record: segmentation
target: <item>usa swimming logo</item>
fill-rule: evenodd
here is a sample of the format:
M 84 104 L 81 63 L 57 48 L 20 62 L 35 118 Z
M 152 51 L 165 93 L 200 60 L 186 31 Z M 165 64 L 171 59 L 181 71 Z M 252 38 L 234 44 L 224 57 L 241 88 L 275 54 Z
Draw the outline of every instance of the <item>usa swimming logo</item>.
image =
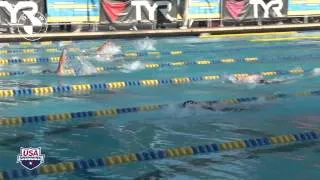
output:
M 40 166 L 44 161 L 45 155 L 41 154 L 41 149 L 40 147 L 36 148 L 25 148 L 21 147 L 20 150 L 20 154 L 18 154 L 17 159 L 17 163 L 19 163 L 25 168 L 29 170 L 32 170 Z

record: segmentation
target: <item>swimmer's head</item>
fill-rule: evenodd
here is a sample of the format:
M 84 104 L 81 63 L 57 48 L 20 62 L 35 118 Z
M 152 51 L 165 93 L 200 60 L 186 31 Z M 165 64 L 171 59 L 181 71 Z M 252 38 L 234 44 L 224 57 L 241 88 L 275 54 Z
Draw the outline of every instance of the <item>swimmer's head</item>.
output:
M 266 81 L 264 79 L 262 79 L 258 81 L 260 82 L 258 83 L 264 84 Z
M 192 106 L 197 104 L 197 102 L 190 100 L 186 101 L 183 103 L 183 106 L 184 108 Z

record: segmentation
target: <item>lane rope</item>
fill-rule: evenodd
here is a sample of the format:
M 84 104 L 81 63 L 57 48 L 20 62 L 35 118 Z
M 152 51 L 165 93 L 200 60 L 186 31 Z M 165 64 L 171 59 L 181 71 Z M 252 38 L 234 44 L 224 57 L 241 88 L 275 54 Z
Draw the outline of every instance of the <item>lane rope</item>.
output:
M 152 69 L 167 68 L 180 66 L 201 65 L 201 66 L 208 65 L 226 64 L 241 63 L 264 63 L 269 60 L 291 60 L 298 59 L 302 57 L 306 60 L 310 60 L 312 58 L 315 58 L 320 57 L 320 55 L 309 54 L 311 55 L 303 56 L 305 55 L 293 56 L 292 55 L 288 56 L 268 57 L 259 58 L 255 57 L 249 57 L 237 59 L 232 58 L 228 58 L 219 60 L 212 60 L 206 59 L 195 61 L 179 61 L 160 63 L 151 63 L 145 64 L 143 65 L 145 69 Z M 34 75 L 38 75 L 41 73 L 36 73 L 20 71 L 0 71 L 0 77 L 13 76 L 29 75 L 36 74 Z M 104 66 L 96 67 L 96 70 L 98 74 L 110 71 L 119 70 L 125 70 L 124 66 L 119 65 L 121 66 Z M 74 68 L 66 68 L 65 72 L 67 76 L 68 75 L 74 75 L 76 71 Z M 309 59 L 305 59 L 307 58 L 311 58 Z M 58 56 L 57 59 L 59 58 Z
M 175 147 L 164 149 L 149 149 L 136 153 L 129 153 L 109 156 L 105 156 L 98 158 L 76 160 L 74 161 L 69 161 L 52 164 L 45 164 L 34 170 L 30 171 L 23 169 L 14 169 L 0 172 L 0 180 L 5 180 L 21 178 L 34 177 L 41 175 L 45 175 L 63 173 L 69 173 L 81 170 L 85 170 L 93 168 L 97 168 L 108 167 L 116 165 L 132 163 L 144 162 L 176 158 L 194 155 L 194 156 L 198 155 L 214 153 L 221 153 L 227 151 L 233 151 L 250 150 L 264 148 L 268 148 L 288 145 L 302 143 L 318 142 L 319 140 L 320 133 L 316 131 L 310 131 L 306 132 L 302 132 L 298 133 L 258 138 L 254 137 L 249 139 L 242 140 L 242 139 L 221 143 L 212 143 L 197 145 L 192 145 L 180 147 Z
M 253 39 L 249 41 L 253 42 L 269 42 L 284 41 L 292 41 L 305 40 L 320 39 L 320 36 L 309 36 L 305 37 L 294 37 L 278 38 L 273 38 L 257 39 Z
M 60 86 L 52 86 L 28 88 L 6 89 L 0 89 L 0 97 L 25 96 L 31 96 L 33 95 L 40 96 L 59 93 L 72 92 L 87 92 L 101 90 L 107 90 L 120 89 L 132 87 L 156 87 L 173 85 L 190 84 L 194 82 L 201 81 L 215 81 L 220 79 L 225 75 L 215 75 L 196 76 L 190 77 L 174 77 L 170 79 L 152 79 L 138 80 L 126 81 L 110 82 L 102 83 L 80 84 L 75 84 Z M 281 70 L 258 72 L 260 73 L 241 73 L 229 74 L 236 77 L 240 76 L 245 77 L 243 76 L 248 76 L 252 74 L 259 74 L 265 77 L 271 77 L 287 75 L 299 75 L 312 72 L 314 69 L 304 69 L 301 68 L 297 69 L 293 69 L 286 71 Z
M 240 59 L 236 59 L 228 58 L 230 59 L 213 60 L 203 59 L 205 60 L 191 61 L 180 61 L 161 63 L 155 63 L 143 64 L 144 68 L 149 69 L 157 69 L 167 67 L 185 66 L 194 65 L 212 65 L 221 64 L 242 63 L 250 63 L 261 62 L 255 57 L 248 57 L 246 58 Z M 32 73 L 21 71 L 8 72 L 4 71 L 0 72 L 0 77 L 11 76 L 27 75 L 31 75 L 34 74 L 39 75 L 39 73 Z M 102 67 L 96 67 L 96 69 L 97 73 L 101 73 L 106 72 L 113 70 L 121 70 L 126 69 L 122 66 L 104 66 L 106 67 L 100 66 Z M 76 70 L 73 68 L 67 68 L 65 72 L 67 74 L 65 75 L 70 75 L 75 74 Z
M 259 36 L 276 35 L 290 35 L 297 34 L 297 32 L 295 31 L 290 31 L 286 32 L 274 32 L 258 33 L 247 33 L 227 34 L 217 35 L 213 35 L 206 33 L 200 34 L 199 38 L 224 38 L 229 37 L 231 38 L 236 37 L 240 37 L 255 36 Z
M 168 56 L 179 56 L 184 54 L 201 53 L 212 53 L 216 52 L 218 53 L 223 52 L 227 52 L 243 50 L 247 50 L 249 48 L 247 47 L 241 47 L 237 48 L 224 49 L 200 50 L 191 50 L 185 51 L 181 50 L 165 51 L 146 51 L 142 52 L 134 51 L 128 51 L 124 53 L 115 54 L 114 57 L 117 58 L 131 58 L 149 56 L 161 56 L 159 55 Z M 17 58 L 0 58 L 0 65 L 17 64 L 24 64 L 47 63 L 57 63 L 59 59 L 59 56 L 51 56 L 49 57 L 39 57 Z M 277 49 L 285 49 L 298 47 L 300 48 L 304 47 L 305 48 L 318 48 L 318 46 L 314 44 L 304 44 L 302 45 L 289 45 L 291 46 L 285 45 L 269 46 L 267 47 L 263 46 L 259 47 L 255 47 L 255 49 L 261 49 L 265 50 L 270 49 L 272 50 Z M 91 57 L 95 55 L 90 56 L 86 55 L 73 55 L 69 54 L 68 57 L 71 59 L 80 58 Z M 53 52 L 57 52 L 61 53 L 60 49 L 54 48 L 49 50 Z M 69 52 L 77 52 L 79 48 L 70 48 Z M 7 53 L 7 50 L 0 50 L 0 55 L 1 53 L 3 54 Z
M 37 123 L 49 121 L 50 122 L 65 121 L 74 119 L 78 119 L 94 117 L 115 116 L 121 114 L 133 113 L 154 111 L 166 108 L 171 104 L 155 104 L 153 105 L 146 105 L 134 107 L 118 108 L 109 108 L 97 110 L 90 111 L 74 112 L 69 112 L 52 114 L 44 115 L 28 116 L 6 117 L 0 118 L 0 126 L 14 126 L 28 124 L 33 123 L 35 126 Z M 306 91 L 294 93 L 280 93 L 276 94 L 257 97 L 258 96 L 248 97 L 234 98 L 221 100 L 205 101 L 198 101 L 198 102 L 210 104 L 216 104 L 218 103 L 226 105 L 233 105 L 252 102 L 261 101 L 271 101 L 291 98 L 295 97 L 299 97 L 320 96 L 320 90 L 316 90 L 312 91 Z M 233 112 L 243 112 L 242 108 L 236 109 L 238 108 L 230 108 L 226 107 L 216 111 Z

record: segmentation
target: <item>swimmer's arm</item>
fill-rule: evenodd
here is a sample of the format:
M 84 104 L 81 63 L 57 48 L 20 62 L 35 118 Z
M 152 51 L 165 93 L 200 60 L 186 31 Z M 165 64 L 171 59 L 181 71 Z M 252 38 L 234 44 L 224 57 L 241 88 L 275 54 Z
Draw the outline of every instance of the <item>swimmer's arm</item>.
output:
M 63 63 L 60 59 L 59 64 L 56 71 L 58 75 L 59 74 L 63 74 L 64 72 L 64 61 Z
M 99 47 L 96 51 L 98 53 L 99 53 L 105 48 L 106 44 L 105 42 L 104 44 Z
M 285 79 L 271 79 L 269 80 L 265 80 L 265 82 L 263 83 L 268 84 L 277 84 L 287 82 L 291 80 Z
M 228 108 L 224 108 L 220 111 L 227 112 L 239 112 L 248 111 L 252 111 L 255 109 L 253 108 L 242 108 L 230 107 L 226 107 Z
M 103 46 L 99 47 L 96 51 L 98 53 L 100 53 L 102 50 Z
M 65 62 L 67 58 L 66 53 L 67 52 L 63 51 L 61 56 L 60 57 L 58 66 L 56 72 L 57 74 L 62 75 L 65 71 L 65 67 L 64 69 Z
M 217 110 L 212 107 L 207 105 L 203 105 L 200 107 L 206 110 L 215 111 Z

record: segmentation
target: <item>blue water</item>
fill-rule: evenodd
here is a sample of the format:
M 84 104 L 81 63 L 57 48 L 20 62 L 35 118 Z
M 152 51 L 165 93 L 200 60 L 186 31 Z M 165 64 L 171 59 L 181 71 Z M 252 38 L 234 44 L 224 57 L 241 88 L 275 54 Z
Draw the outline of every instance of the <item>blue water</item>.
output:
M 152 87 L 138 87 L 121 89 L 110 92 L 101 92 L 58 94 L 42 96 L 0 98 L 0 113 L 2 117 L 38 115 L 94 110 L 112 107 L 131 107 L 149 104 L 171 104 L 168 108 L 156 111 L 125 114 L 113 117 L 97 117 L 54 122 L 27 124 L 22 126 L 0 127 L 0 170 L 8 170 L 22 167 L 15 161 L 21 147 L 41 147 L 45 157 L 46 164 L 83 159 L 88 159 L 132 152 L 138 152 L 153 148 L 165 148 L 224 142 L 241 139 L 287 134 L 312 130 L 320 127 L 319 96 L 293 97 L 270 101 L 261 101 L 236 105 L 236 107 L 253 109 L 245 112 L 212 112 L 198 109 L 192 110 L 182 109 L 180 104 L 187 100 L 204 101 L 256 96 L 261 97 L 278 93 L 295 93 L 305 91 L 320 90 L 320 77 L 305 74 L 285 76 L 280 78 L 296 78 L 292 82 L 280 84 L 255 86 L 228 84 L 222 80 L 198 82 L 187 84 Z M 62 77 L 52 75 L 48 76 L 31 73 L 35 70 L 55 69 L 57 65 L 52 63 L 32 64 L 22 64 L 1 66 L 1 71 L 19 71 L 30 72 L 30 75 L 1 77 L 0 81 L 1 89 L 77 84 L 149 79 L 169 79 L 175 77 L 188 77 L 208 75 L 258 72 L 280 70 L 288 70 L 299 67 L 305 69 L 320 67 L 319 60 L 320 41 L 314 40 L 285 41 L 277 42 L 251 42 L 250 39 L 302 36 L 320 36 L 320 32 L 298 33 L 294 35 L 253 36 L 249 37 L 201 39 L 197 37 L 188 37 L 111 40 L 122 48 L 122 53 L 133 51 L 139 52 L 152 51 L 169 52 L 179 50 L 184 51 L 182 55 L 169 55 L 130 57 L 121 57 L 112 62 L 98 62 L 93 54 L 87 59 L 95 66 L 106 66 L 125 65 L 132 68 L 124 72 L 119 70 L 81 77 L 68 76 Z M 126 164 L 71 173 L 40 176 L 39 179 L 149 179 L 155 178 L 168 179 L 288 179 L 296 180 L 305 179 L 320 179 L 320 143 L 310 143 L 251 150 L 233 151 L 204 155 L 192 156 L 174 159 L 148 162 Z M 177 61 L 217 60 L 228 58 L 237 58 L 256 57 L 262 60 L 255 63 L 241 63 L 168 67 L 156 69 L 141 69 L 145 63 L 167 63 Z M 1 58 L 51 57 L 61 55 L 58 53 L 48 53 L 40 50 L 47 48 L 59 48 L 59 42 L 55 42 L 51 47 L 13 45 L 2 49 L 12 49 L 32 48 L 41 49 L 35 54 L 18 53 L 1 55 Z M 74 41 L 72 46 L 91 52 L 105 41 L 104 40 Z M 81 56 L 79 52 L 69 54 Z M 134 67 L 134 63 L 143 64 Z

